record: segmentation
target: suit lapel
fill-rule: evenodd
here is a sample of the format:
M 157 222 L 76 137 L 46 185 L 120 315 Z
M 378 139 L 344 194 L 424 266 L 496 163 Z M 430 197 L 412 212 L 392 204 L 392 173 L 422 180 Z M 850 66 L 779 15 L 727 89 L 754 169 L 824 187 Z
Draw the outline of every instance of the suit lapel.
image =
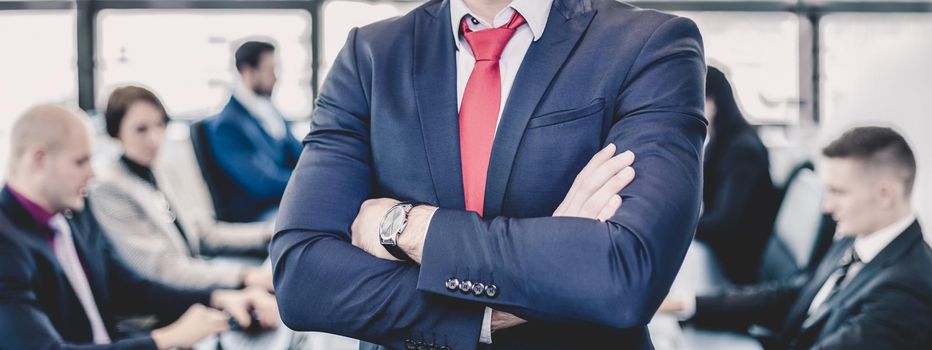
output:
M 832 313 L 828 311 L 834 310 L 841 301 L 852 300 L 855 293 L 864 291 L 863 286 L 874 279 L 881 272 L 895 262 L 913 247 L 919 243 L 915 241 L 922 239 L 921 231 L 918 222 L 914 222 L 911 226 L 895 239 L 876 256 L 871 262 L 867 264 L 842 288 L 833 297 L 826 301 L 825 312 L 815 316 L 814 323 L 817 323 Z
M 850 237 L 836 243 L 834 249 L 831 253 L 826 255 L 810 282 L 805 285 L 796 300 L 789 314 L 784 326 L 784 332 L 791 336 L 797 333 L 802 323 L 808 315 L 808 310 L 815 296 L 831 275 L 844 253 L 851 245 L 853 241 Z
M 557 1 L 553 4 L 544 33 L 539 40 L 531 44 L 520 67 L 505 105 L 493 145 L 488 173 L 484 206 L 484 215 L 493 217 L 501 214 L 506 189 L 510 176 L 514 159 L 528 122 L 555 77 L 588 27 L 595 13 L 587 1 Z M 577 6 L 570 10 L 569 6 Z
M 459 141 L 456 78 L 455 45 L 450 30 L 449 5 L 448 0 L 437 4 L 425 7 L 416 14 L 414 40 L 414 73 L 416 101 L 431 175 L 440 207 L 459 209 L 465 208 Z
M 800 334 L 804 335 L 811 331 L 819 331 L 819 327 L 811 327 L 822 323 L 844 301 L 853 299 L 856 293 L 864 292 L 863 288 L 865 284 L 872 280 L 887 267 L 894 263 L 914 246 L 918 244 L 917 240 L 923 240 L 919 223 L 915 222 L 886 247 L 869 263 L 864 266 L 845 286 L 829 299 L 824 301 L 825 305 L 820 313 L 815 315 L 806 324 L 811 326 L 800 329 Z M 815 288 L 816 293 L 825 282 L 824 278 Z M 809 298 L 804 313 L 813 299 Z M 807 317 L 803 312 L 800 322 Z M 829 274 L 835 270 L 830 269 Z
M 22 242 L 33 247 L 53 263 L 60 276 L 63 278 L 64 274 L 60 267 L 57 263 L 57 259 L 48 240 L 47 234 L 18 201 L 5 186 L 0 194 L 0 211 L 12 224 L 12 232 L 6 233 L 11 236 L 16 235 L 19 237 L 12 237 L 14 240 Z

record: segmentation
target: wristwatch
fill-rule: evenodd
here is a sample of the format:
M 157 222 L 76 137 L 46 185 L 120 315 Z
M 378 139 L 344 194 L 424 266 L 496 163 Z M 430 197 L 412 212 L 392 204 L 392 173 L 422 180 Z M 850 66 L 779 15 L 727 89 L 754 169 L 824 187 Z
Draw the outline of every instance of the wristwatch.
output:
M 401 202 L 389 209 L 379 226 L 379 239 L 382 246 L 391 254 L 398 259 L 404 261 L 411 261 L 410 257 L 398 246 L 398 237 L 405 229 L 407 222 L 408 215 L 411 209 L 420 204 L 413 202 Z

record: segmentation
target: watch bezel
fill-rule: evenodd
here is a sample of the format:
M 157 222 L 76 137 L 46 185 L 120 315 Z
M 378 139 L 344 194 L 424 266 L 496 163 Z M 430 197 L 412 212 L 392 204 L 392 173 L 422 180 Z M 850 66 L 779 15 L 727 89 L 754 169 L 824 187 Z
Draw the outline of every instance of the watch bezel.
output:
M 385 215 L 379 227 L 379 233 L 380 243 L 383 245 L 397 246 L 397 238 L 403 231 L 406 226 L 408 220 L 407 215 L 410 210 L 414 205 L 410 203 L 399 203 L 392 207 Z M 388 222 L 389 218 L 393 218 L 391 222 Z M 386 227 L 387 223 L 391 226 Z

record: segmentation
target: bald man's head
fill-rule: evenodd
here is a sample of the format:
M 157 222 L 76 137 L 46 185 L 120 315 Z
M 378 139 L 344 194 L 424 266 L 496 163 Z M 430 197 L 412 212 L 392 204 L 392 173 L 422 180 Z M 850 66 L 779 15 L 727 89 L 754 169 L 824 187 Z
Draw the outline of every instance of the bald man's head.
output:
M 66 209 L 83 210 L 83 194 L 88 181 L 94 176 L 90 166 L 90 139 L 87 128 L 79 114 L 59 105 L 46 104 L 30 108 L 15 122 L 12 129 L 10 149 L 10 172 L 9 185 L 37 204 L 52 212 L 56 212 Z
M 71 110 L 61 106 L 50 104 L 45 104 L 31 107 L 15 122 L 12 129 L 10 151 L 11 164 L 16 164 L 25 154 L 30 149 L 40 148 L 48 152 L 54 152 L 61 149 L 65 140 L 76 132 L 87 133 L 83 123 Z

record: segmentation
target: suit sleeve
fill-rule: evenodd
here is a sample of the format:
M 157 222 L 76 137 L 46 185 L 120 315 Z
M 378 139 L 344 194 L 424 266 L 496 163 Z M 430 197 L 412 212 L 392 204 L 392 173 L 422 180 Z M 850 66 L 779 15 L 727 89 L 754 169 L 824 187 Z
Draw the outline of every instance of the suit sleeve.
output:
M 860 312 L 848 319 L 834 331 L 827 334 L 821 334 L 817 343 L 811 349 L 927 349 L 932 343 L 932 336 L 929 332 L 932 328 L 932 298 L 929 288 L 916 288 L 921 282 L 915 285 L 893 284 L 879 289 L 870 295 L 861 308 Z
M 701 328 L 727 329 L 744 332 L 753 324 L 764 326 L 772 330 L 779 330 L 782 326 L 802 287 L 810 277 L 806 275 L 800 275 L 785 281 L 727 290 L 715 295 L 700 296 L 696 298 L 696 313 L 689 321 Z
M 285 165 L 278 164 L 268 155 L 258 151 L 249 136 L 235 123 L 222 121 L 215 126 L 216 128 L 209 139 L 213 153 L 219 165 L 231 179 L 255 196 L 262 198 L 278 198 L 282 196 L 292 172 L 292 168 Z
M 406 348 L 406 340 L 422 341 L 456 349 L 473 349 L 477 346 L 484 309 L 480 304 L 440 298 L 416 290 L 419 266 L 376 258 L 351 244 L 349 229 L 362 203 L 370 196 L 372 176 L 369 130 L 369 106 L 366 88 L 367 63 L 363 54 L 358 54 L 356 40 L 357 29 L 353 29 L 345 46 L 338 56 L 318 100 L 311 131 L 305 139 L 305 148 L 280 207 L 277 232 L 271 244 L 276 294 L 283 321 L 292 329 L 303 331 L 320 331 L 338 334 L 384 345 L 390 348 Z
M 735 232 L 733 225 L 736 219 L 743 216 L 755 193 L 758 179 L 765 174 L 769 175 L 768 166 L 763 155 L 755 150 L 753 144 L 739 142 L 735 144 L 735 148 L 727 151 L 732 154 L 728 155 L 725 163 L 733 165 L 726 168 L 727 173 L 724 177 L 713 198 L 715 205 L 704 212 L 699 222 L 695 238 L 702 241 L 716 241 L 727 240 L 729 235 L 750 234 L 746 232 Z
M 48 316 L 40 309 L 36 294 L 32 288 L 35 271 L 34 261 L 24 252 L 13 245 L 0 241 L 0 292 L 0 348 L 11 350 L 53 349 L 58 350 L 94 350 L 157 349 L 154 342 L 149 336 L 140 336 L 117 340 L 110 344 L 102 345 L 67 343 L 57 331 Z
M 474 213 L 459 210 L 439 209 L 432 218 L 425 243 L 418 287 L 422 291 L 453 298 L 478 301 L 534 319 L 592 323 L 624 330 L 647 324 L 667 292 L 681 263 L 696 226 L 700 202 L 702 145 L 707 130 L 703 115 L 705 67 L 700 34 L 694 23 L 684 18 L 671 18 L 659 26 L 647 40 L 629 72 L 615 103 L 614 121 L 605 143 L 614 143 L 619 151 L 631 150 L 638 156 L 634 166 L 638 176 L 622 193 L 623 207 L 605 223 L 589 219 L 558 217 L 534 218 L 481 218 Z M 466 274 L 484 279 L 472 280 L 498 286 L 498 296 L 494 298 L 446 290 L 445 283 L 449 278 Z

